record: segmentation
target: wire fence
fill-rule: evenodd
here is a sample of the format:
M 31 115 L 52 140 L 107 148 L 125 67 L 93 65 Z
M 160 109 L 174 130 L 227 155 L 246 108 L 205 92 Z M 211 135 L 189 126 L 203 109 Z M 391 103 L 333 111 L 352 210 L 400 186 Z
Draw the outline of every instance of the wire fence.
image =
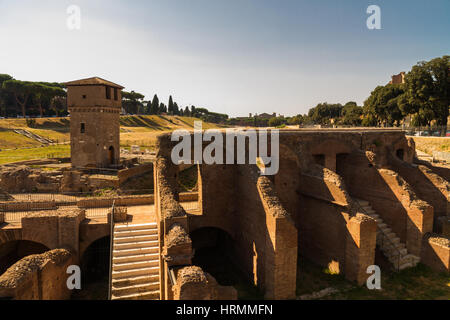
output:
M 134 189 L 124 190 L 105 189 L 92 192 L 76 192 L 54 193 L 23 193 L 9 194 L 13 197 L 12 201 L 26 201 L 30 202 L 49 201 L 54 201 L 60 204 L 68 203 L 67 204 L 73 203 L 79 200 L 88 199 L 104 199 L 108 198 L 121 196 L 142 195 L 142 196 L 149 195 L 153 195 L 155 189 Z
M 408 136 L 415 136 L 434 137 L 450 137 L 450 127 L 448 126 L 431 126 L 429 127 L 404 127 L 403 129 Z
M 56 212 L 60 209 L 84 209 L 86 218 L 91 219 L 108 217 L 113 202 L 128 195 L 132 196 L 141 195 L 145 197 L 153 195 L 153 188 L 146 190 L 128 190 L 120 195 L 106 195 L 96 196 L 91 193 L 72 193 L 66 194 L 46 193 L 12 194 L 13 199 L 0 202 L 0 212 L 5 213 L 5 223 L 19 223 L 22 218 L 34 213 L 42 211 L 51 211 Z M 136 210 L 140 210 L 144 209 L 146 213 L 152 214 L 155 209 L 151 198 L 143 202 L 138 201 L 134 204 L 126 205 L 130 208 L 136 208 Z M 198 201 L 186 201 L 180 203 L 186 212 L 194 212 L 200 209 Z M 133 200 L 137 197 L 131 197 Z

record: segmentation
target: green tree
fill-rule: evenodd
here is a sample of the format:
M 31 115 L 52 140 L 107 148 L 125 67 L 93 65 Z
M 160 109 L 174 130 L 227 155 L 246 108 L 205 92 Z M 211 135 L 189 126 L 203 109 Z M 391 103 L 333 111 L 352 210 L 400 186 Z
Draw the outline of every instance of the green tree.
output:
M 273 117 L 269 119 L 268 125 L 271 127 L 277 127 L 283 124 L 283 122 L 281 118 L 277 117 Z
M 173 100 L 171 95 L 170 94 L 168 105 L 168 113 L 172 115 L 174 112 L 174 105 Z
M 155 94 L 152 100 L 150 110 L 150 114 L 155 115 L 160 113 L 159 106 L 159 100 L 156 94 Z
M 16 102 L 21 108 L 22 116 L 26 118 L 26 107 L 28 100 L 35 89 L 35 83 L 27 81 L 11 80 L 7 80 L 3 82 L 2 87 L 5 90 L 13 94 Z
M 403 85 L 393 84 L 387 84 L 389 85 L 376 87 L 369 97 L 364 103 L 364 112 L 366 117 L 372 122 L 375 120 L 378 125 L 382 124 L 391 126 L 395 124 L 399 125 L 404 116 L 399 103 L 402 99 L 402 95 L 404 94 Z M 367 125 L 367 120 L 363 122 Z
M 46 101 L 50 104 L 53 98 L 58 97 L 56 96 L 62 97 L 66 94 L 64 90 L 59 86 L 48 86 L 53 84 L 49 83 L 49 85 L 42 83 L 35 83 L 32 92 L 34 96 L 38 106 L 40 115 L 42 117 L 44 112 L 43 105 L 42 105 L 44 100 Z
M 450 56 L 444 56 L 442 57 L 433 59 L 427 62 L 420 62 L 412 67 L 411 71 L 405 75 L 405 86 L 406 96 L 401 100 L 402 108 L 409 114 L 419 113 L 416 120 L 421 123 L 424 121 L 429 123 L 428 121 L 430 117 L 437 121 L 438 125 L 446 126 L 449 114 L 450 98 Z
M 4 112 L 5 116 L 6 114 L 6 103 L 8 92 L 9 91 L 4 90 L 2 86 L 3 86 L 3 82 L 10 80 L 13 80 L 13 77 L 7 74 L 0 74 L 0 107 Z
M 145 96 L 137 92 L 133 91 L 129 92 L 123 91 L 122 94 L 122 104 L 127 113 L 132 114 L 137 114 L 141 112 L 143 108 L 143 104 L 142 102 L 145 97 Z
M 345 125 L 357 126 L 361 125 L 362 119 L 361 119 L 363 112 L 363 108 L 358 106 L 356 102 L 349 102 L 344 105 L 344 106 L 342 110 L 342 116 L 341 123 Z
M 177 103 L 175 102 L 173 105 L 173 114 L 175 115 L 179 115 L 180 111 L 179 113 L 179 108 Z
M 168 112 L 167 107 L 164 103 L 160 103 L 159 109 L 160 111 L 160 113 L 166 113 Z
M 343 108 L 341 104 L 330 104 L 325 102 L 319 104 L 315 107 L 309 110 L 308 115 L 314 123 L 324 125 L 329 124 L 331 119 L 337 119 L 341 117 L 342 109 Z

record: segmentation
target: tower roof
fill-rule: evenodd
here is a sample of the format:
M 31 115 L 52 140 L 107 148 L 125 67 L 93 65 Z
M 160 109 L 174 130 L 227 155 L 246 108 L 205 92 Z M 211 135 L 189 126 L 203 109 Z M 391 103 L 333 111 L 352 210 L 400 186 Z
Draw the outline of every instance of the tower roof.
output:
M 95 85 L 104 85 L 121 89 L 125 88 L 115 83 L 114 83 L 98 77 L 92 77 L 90 78 L 82 79 L 68 82 L 64 83 L 66 86 L 76 86 Z

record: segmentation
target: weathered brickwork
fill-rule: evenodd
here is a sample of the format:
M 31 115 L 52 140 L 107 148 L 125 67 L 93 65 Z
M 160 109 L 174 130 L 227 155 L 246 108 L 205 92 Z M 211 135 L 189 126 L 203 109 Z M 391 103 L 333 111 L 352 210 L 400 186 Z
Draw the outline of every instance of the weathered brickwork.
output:
M 435 246 L 423 245 L 424 236 L 433 230 L 434 212 L 433 203 L 441 213 L 447 209 L 442 197 L 436 198 L 437 193 L 444 194 L 447 182 L 435 174 L 422 169 L 421 174 L 432 179 L 433 191 L 426 193 L 422 187 L 416 194 L 414 179 L 419 179 L 417 169 L 413 164 L 415 151 L 414 141 L 406 138 L 403 132 L 394 130 L 343 130 L 303 131 L 280 131 L 280 170 L 275 176 L 260 177 L 256 165 L 211 165 L 199 164 L 198 169 L 198 195 L 200 214 L 187 215 L 186 223 L 183 227 L 187 234 L 205 228 L 217 228 L 229 234 L 236 248 L 235 259 L 247 276 L 249 282 L 259 287 L 265 294 L 266 298 L 287 299 L 295 297 L 296 267 L 298 260 L 304 257 L 328 268 L 333 272 L 344 274 L 346 278 L 359 284 L 364 284 L 367 279 L 367 267 L 375 263 L 375 250 L 377 243 L 377 221 L 360 210 L 358 199 L 368 201 L 375 211 L 406 245 L 409 252 L 422 258 L 423 262 L 436 267 L 423 253 L 438 251 L 439 261 L 445 260 L 445 252 Z M 174 145 L 168 134 L 159 137 L 159 148 L 155 183 L 157 197 L 170 199 L 169 204 L 156 201 L 161 220 L 172 220 L 172 216 L 164 217 L 163 212 L 169 209 L 178 212 L 177 188 L 174 178 L 177 174 L 176 166 L 169 161 L 170 151 Z M 172 298 L 182 298 L 178 291 Z M 403 173 L 411 182 L 406 181 L 399 172 Z M 180 210 L 179 220 L 186 215 Z M 159 172 L 164 172 L 164 179 L 160 179 Z

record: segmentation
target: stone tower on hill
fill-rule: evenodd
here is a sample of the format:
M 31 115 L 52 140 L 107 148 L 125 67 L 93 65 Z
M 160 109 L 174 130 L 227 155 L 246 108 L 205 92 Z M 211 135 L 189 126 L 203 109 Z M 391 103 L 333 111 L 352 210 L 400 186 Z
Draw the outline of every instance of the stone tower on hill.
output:
M 119 163 L 120 155 L 120 135 L 119 118 L 121 109 L 122 91 L 123 87 L 114 83 L 97 77 L 85 79 L 64 83 L 67 87 L 67 103 L 70 114 L 71 156 L 72 167 L 85 167 L 108 168 L 113 167 Z

